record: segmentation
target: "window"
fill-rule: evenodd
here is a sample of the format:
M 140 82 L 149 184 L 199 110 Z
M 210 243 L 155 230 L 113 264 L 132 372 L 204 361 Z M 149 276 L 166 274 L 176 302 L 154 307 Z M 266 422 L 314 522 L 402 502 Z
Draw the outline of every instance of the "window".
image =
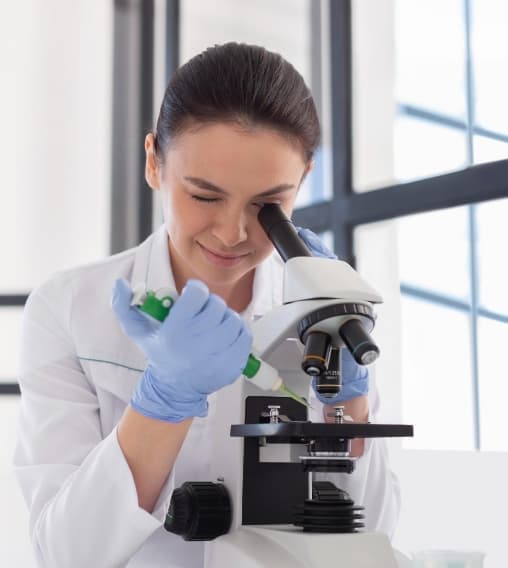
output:
M 370 103 L 364 102 L 361 96 L 354 100 L 356 124 L 354 147 L 357 152 L 356 163 L 361 165 L 353 179 L 354 190 L 361 195 L 350 201 L 368 212 L 359 211 L 354 243 L 364 252 L 370 235 L 376 235 L 382 219 L 393 219 L 394 269 L 398 275 L 400 289 L 402 412 L 403 421 L 419 424 L 413 439 L 404 441 L 405 447 L 425 449 L 465 449 L 508 450 L 508 441 L 499 434 L 503 428 L 501 402 L 505 394 L 501 354 L 508 344 L 508 276 L 500 252 L 508 237 L 506 223 L 508 216 L 508 128 L 505 109 L 507 83 L 498 71 L 508 65 L 505 35 L 498 26 L 508 13 L 504 3 L 455 0 L 444 3 L 397 0 L 383 3 L 378 9 L 391 23 L 353 52 L 353 78 L 360 78 L 382 61 L 385 75 Z M 377 17 L 353 3 L 353 21 L 371 18 L 373 31 Z M 384 159 L 384 165 L 369 159 L 372 155 L 372 138 Z M 377 113 L 392 119 L 379 118 L 372 111 L 373 104 Z M 362 172 L 372 163 L 373 167 L 367 176 Z M 368 115 L 370 129 L 362 127 Z M 393 5 L 393 20 L 388 18 Z
M 29 292 L 56 271 L 101 257 L 109 253 L 110 171 L 110 55 L 111 9 L 108 4 L 80 2 L 70 4 L 60 3 L 57 18 L 54 10 L 34 0 L 9 4 L 9 17 L 0 21 L 0 54 L 4 76 L 0 120 L 4 132 L 9 133 L 0 142 L 2 180 L 0 238 L 0 262 L 3 268 L 0 289 L 0 394 L 17 392 L 16 378 L 17 356 L 22 307 Z

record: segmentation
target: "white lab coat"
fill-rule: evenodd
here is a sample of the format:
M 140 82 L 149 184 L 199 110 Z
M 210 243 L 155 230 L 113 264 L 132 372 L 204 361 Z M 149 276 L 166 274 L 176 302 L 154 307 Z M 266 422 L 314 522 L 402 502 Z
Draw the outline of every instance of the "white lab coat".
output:
M 31 294 L 24 312 L 19 379 L 22 391 L 18 441 L 14 458 L 15 471 L 30 511 L 30 531 L 38 565 L 47 568 L 109 568 L 125 566 L 132 568 L 203 567 L 204 543 L 188 542 L 165 531 L 163 525 L 172 490 L 188 480 L 209 480 L 210 448 L 208 432 L 217 393 L 209 397 L 210 407 L 209 417 L 195 419 L 153 513 L 148 513 L 139 507 L 132 475 L 117 441 L 116 427 L 146 364 L 144 356 L 122 332 L 110 305 L 111 290 L 116 279 L 123 276 L 133 285 L 144 281 L 150 289 L 174 285 L 168 254 L 167 235 L 163 226 L 139 246 L 101 261 L 57 274 Z M 387 463 L 386 447 L 383 440 L 369 441 L 353 475 L 338 474 L 340 486 L 350 492 L 354 499 L 365 506 L 368 528 L 391 534 L 395 527 L 399 505 L 398 484 Z M 261 315 L 282 301 L 282 262 L 275 254 L 257 268 L 252 302 L 243 316 L 249 319 Z M 371 412 L 375 412 L 379 400 L 374 386 L 371 390 Z

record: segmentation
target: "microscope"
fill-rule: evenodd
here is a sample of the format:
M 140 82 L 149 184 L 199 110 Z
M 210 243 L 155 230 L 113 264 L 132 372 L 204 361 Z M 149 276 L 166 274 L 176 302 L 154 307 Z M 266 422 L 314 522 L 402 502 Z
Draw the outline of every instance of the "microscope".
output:
M 330 481 L 316 481 L 315 474 L 321 472 L 354 473 L 356 458 L 350 456 L 351 439 L 363 438 L 413 436 L 411 425 L 354 423 L 339 404 L 335 407 L 329 422 L 310 422 L 307 407 L 279 392 L 262 391 L 248 379 L 237 381 L 219 392 L 214 420 L 212 479 L 208 481 L 189 481 L 173 491 L 165 528 L 187 540 L 205 540 L 205 568 L 243 567 L 314 568 L 334 565 L 349 568 L 397 568 L 397 560 L 386 535 L 361 531 L 364 526 L 361 503 L 355 504 L 347 493 Z M 278 205 L 269 204 L 261 209 L 258 219 L 284 262 L 283 303 L 252 323 L 253 353 L 277 372 L 287 386 L 300 397 L 308 397 L 311 379 L 323 397 L 333 398 L 341 389 L 341 349 L 348 349 L 359 365 L 369 365 L 379 356 L 379 349 L 370 335 L 375 323 L 374 304 L 383 300 L 346 262 L 313 256 L 289 219 Z

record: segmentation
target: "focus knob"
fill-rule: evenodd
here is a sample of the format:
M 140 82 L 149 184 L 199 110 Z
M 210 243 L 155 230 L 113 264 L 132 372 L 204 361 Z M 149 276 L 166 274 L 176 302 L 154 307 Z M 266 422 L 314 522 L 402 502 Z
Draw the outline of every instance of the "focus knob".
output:
M 221 483 L 203 482 L 185 482 L 181 487 L 174 490 L 171 499 L 164 527 L 168 531 L 181 536 L 188 541 L 196 541 L 211 540 L 228 532 L 230 528 L 232 519 L 232 512 L 230 496 L 225 486 Z

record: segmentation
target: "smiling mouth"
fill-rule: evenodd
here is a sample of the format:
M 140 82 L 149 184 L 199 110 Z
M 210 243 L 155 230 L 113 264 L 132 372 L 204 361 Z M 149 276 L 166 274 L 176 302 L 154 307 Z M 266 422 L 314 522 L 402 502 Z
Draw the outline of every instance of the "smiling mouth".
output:
M 225 260 L 234 260 L 247 256 L 249 253 L 238 254 L 234 255 L 230 255 L 210 249 L 206 247 L 200 243 L 198 243 L 201 248 L 203 249 L 207 252 L 219 258 L 221 258 Z

